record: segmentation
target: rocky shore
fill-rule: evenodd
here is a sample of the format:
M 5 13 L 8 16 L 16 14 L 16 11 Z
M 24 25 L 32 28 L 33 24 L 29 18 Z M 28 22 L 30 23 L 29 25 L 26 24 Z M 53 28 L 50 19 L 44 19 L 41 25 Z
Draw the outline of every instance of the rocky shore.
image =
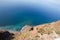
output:
M 35 26 L 32 27 L 28 25 L 24 26 L 21 30 L 17 32 L 5 30 L 0 30 L 0 40 L 60 40 L 60 20 L 55 22 L 39 25 Z

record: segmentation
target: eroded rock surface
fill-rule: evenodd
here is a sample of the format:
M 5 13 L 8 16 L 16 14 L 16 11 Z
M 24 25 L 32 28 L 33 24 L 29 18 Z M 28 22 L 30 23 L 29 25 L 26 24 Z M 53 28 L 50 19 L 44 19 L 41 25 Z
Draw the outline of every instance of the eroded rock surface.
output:
M 13 32 L 14 35 L 11 34 L 11 32 L 7 32 L 7 31 L 5 31 L 0 33 L 1 36 L 0 37 L 1 40 L 3 40 L 3 38 L 4 38 L 4 40 L 8 40 L 9 39 L 9 40 L 55 40 L 57 39 L 60 38 L 60 21 L 56 21 L 57 22 L 47 23 L 47 24 L 37 25 L 37 26 L 33 26 L 33 27 L 27 25 L 22 28 L 21 31 L 15 32 L 15 33 Z M 4 37 L 2 37 L 2 35 L 3 35 Z M 7 35 L 10 35 L 7 37 Z M 1 34 L 3 34 L 1 35 Z M 9 37 L 10 37 L 10 38 Z M 6 38 L 7 38 L 7 39 Z
M 57 21 L 55 22 L 44 24 L 31 27 L 27 25 L 21 29 L 23 30 L 15 34 L 15 38 L 12 40 L 54 40 L 60 36 L 60 21 Z

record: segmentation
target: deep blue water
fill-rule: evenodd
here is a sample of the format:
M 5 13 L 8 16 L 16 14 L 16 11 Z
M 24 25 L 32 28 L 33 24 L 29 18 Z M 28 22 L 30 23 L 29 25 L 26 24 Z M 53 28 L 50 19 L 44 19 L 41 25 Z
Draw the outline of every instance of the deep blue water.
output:
M 60 11 L 58 9 L 58 11 L 54 9 L 47 6 L 44 6 L 40 5 L 40 6 L 29 4 L 28 5 L 26 4 L 20 5 L 22 4 L 18 5 L 20 4 L 16 5 L 12 5 L 8 6 L 7 5 L 5 6 L 1 6 L 0 9 L 1 7 L 0 12 L 0 29 L 8 29 L 17 31 L 21 29 L 22 27 L 26 25 L 30 25 L 33 26 L 42 24 L 47 23 L 49 23 L 55 21 L 60 20 L 60 13 L 59 15 Z

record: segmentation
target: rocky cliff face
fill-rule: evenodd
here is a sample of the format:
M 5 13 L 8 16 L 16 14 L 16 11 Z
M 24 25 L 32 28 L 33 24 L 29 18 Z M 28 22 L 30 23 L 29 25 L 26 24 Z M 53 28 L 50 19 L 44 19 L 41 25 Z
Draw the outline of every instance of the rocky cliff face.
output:
M 34 26 L 32 27 L 27 25 L 22 28 L 21 31 L 18 32 L 15 32 L 15 33 L 13 32 L 14 35 L 13 35 L 10 37 L 10 40 L 55 40 L 56 38 L 60 37 L 60 21 L 56 21 L 57 22 L 47 23 L 47 24 L 37 25 L 37 26 Z M 2 37 L 2 39 L 0 38 L 0 40 L 3 40 L 3 39 L 5 40 L 2 36 L 2 35 L 0 37 Z M 11 34 L 11 32 L 9 32 L 10 34 L 9 35 Z M 2 32 L 2 33 L 5 33 L 5 32 Z M 7 33 L 5 35 L 8 35 Z M 6 38 L 8 38 L 7 36 Z M 5 37 L 5 36 L 4 37 Z M 7 39 L 6 40 L 7 40 Z

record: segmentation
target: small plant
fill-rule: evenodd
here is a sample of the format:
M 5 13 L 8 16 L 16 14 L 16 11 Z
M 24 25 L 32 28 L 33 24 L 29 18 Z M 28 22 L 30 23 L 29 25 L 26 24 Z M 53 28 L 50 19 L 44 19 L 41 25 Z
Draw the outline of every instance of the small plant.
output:
M 41 33 L 43 35 L 45 31 L 42 27 L 41 29 L 39 29 L 38 33 Z

